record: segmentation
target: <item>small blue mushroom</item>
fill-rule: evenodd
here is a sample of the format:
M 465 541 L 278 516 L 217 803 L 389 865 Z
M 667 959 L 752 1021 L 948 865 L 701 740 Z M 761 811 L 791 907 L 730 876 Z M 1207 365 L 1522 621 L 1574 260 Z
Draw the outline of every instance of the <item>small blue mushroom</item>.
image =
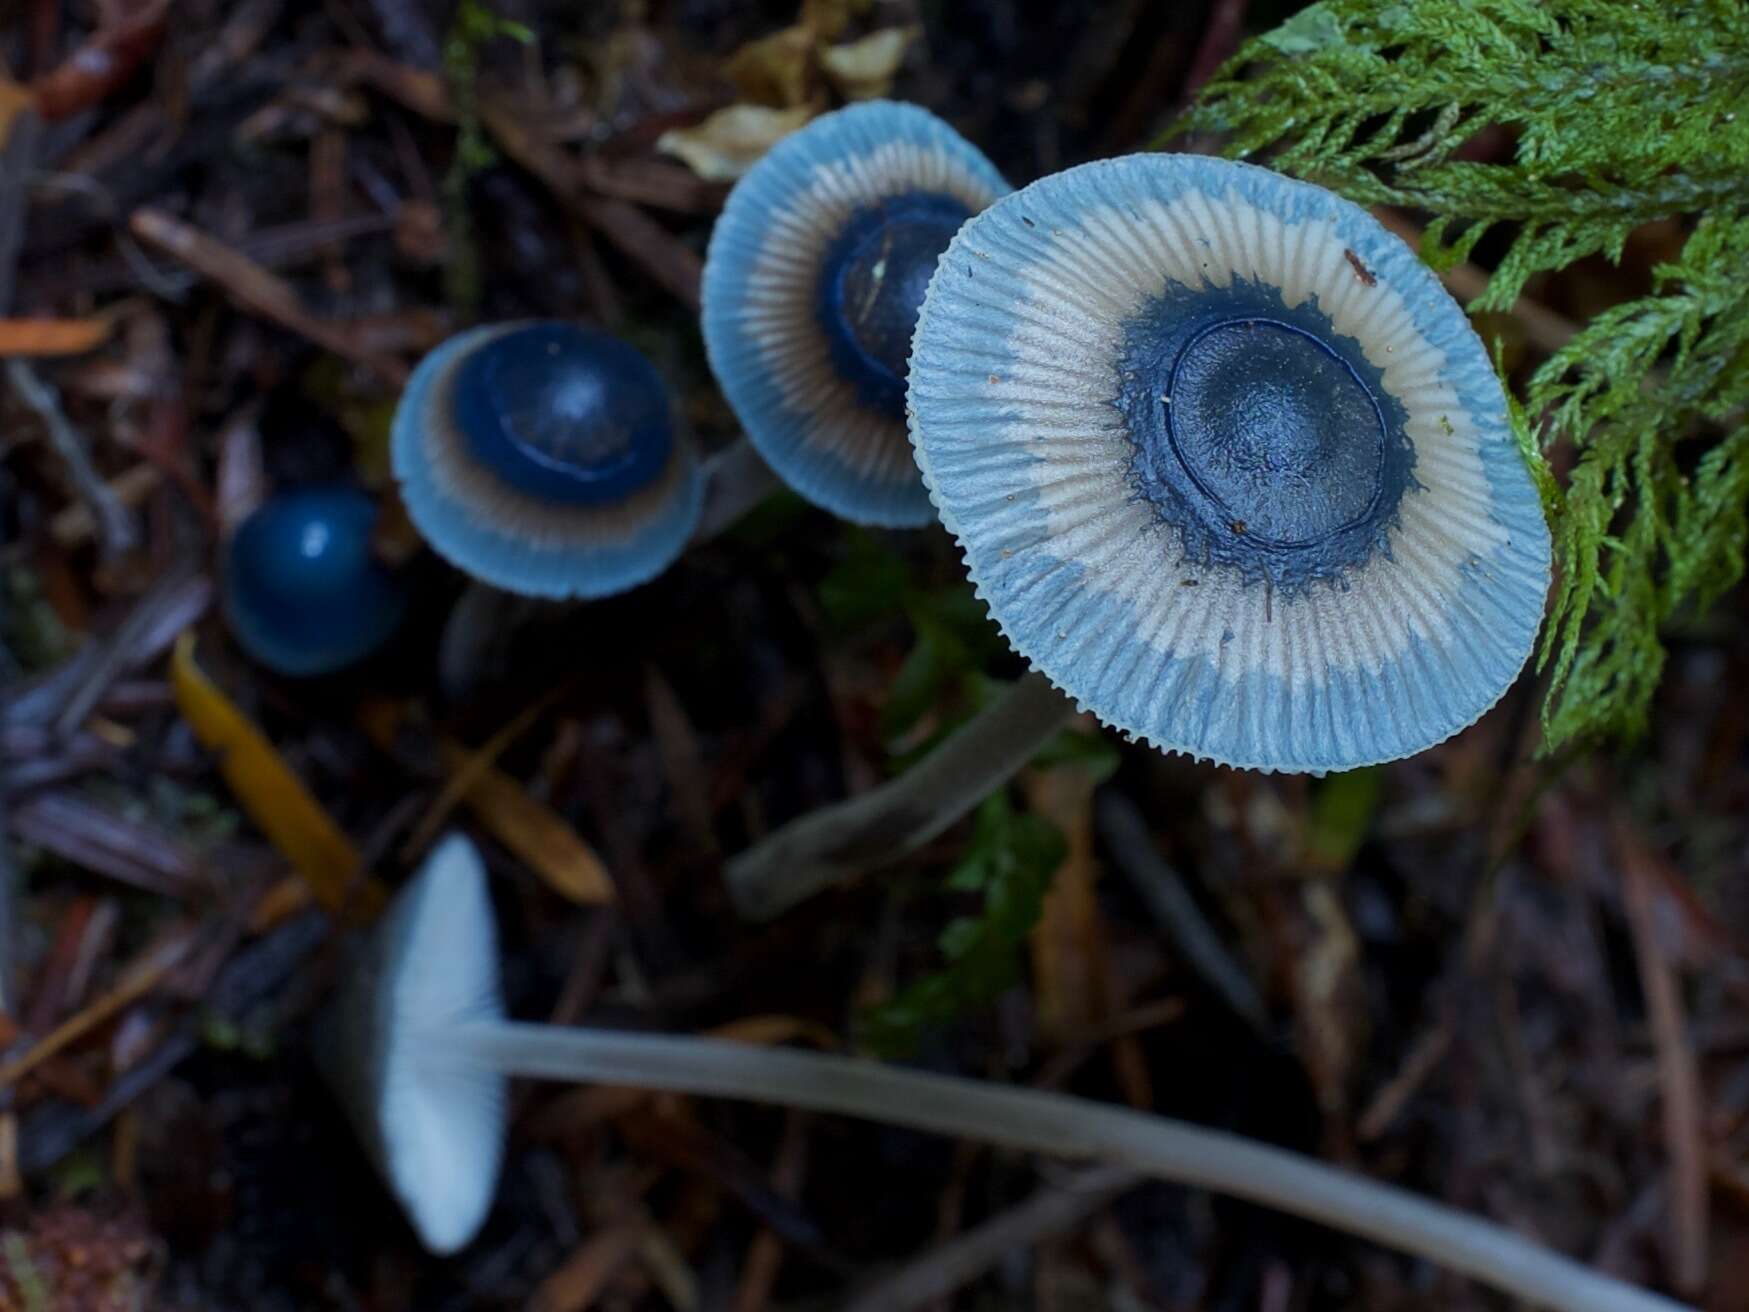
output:
M 960 225 L 1010 188 L 983 154 L 935 116 L 913 105 L 864 102 L 821 117 L 778 144 L 736 184 L 713 233 L 704 270 L 702 321 L 711 367 L 756 449 L 799 494 L 848 521 L 887 527 L 919 527 L 935 518 L 905 437 L 905 389 L 912 334 L 919 305 L 939 257 Z
M 1538 496 L 1511 435 L 1502 388 L 1468 319 L 1412 251 L 1359 208 L 1323 190 L 1249 165 L 1161 154 L 1093 163 L 1042 180 L 999 202 L 963 227 L 942 259 L 921 312 L 911 367 L 910 420 L 916 456 L 945 524 L 960 540 L 971 577 L 1015 648 L 1087 710 L 1159 747 L 1246 768 L 1323 772 L 1408 756 L 1461 731 L 1496 702 L 1523 666 L 1540 624 L 1550 573 L 1550 543 Z
M 362 490 L 347 486 L 320 486 L 287 491 L 268 500 L 241 524 L 226 548 L 223 573 L 223 605 L 236 640 L 256 661 L 284 675 L 302 677 L 328 674 L 360 661 L 379 647 L 397 627 L 405 608 L 405 597 L 397 577 L 371 554 L 371 540 L 378 507 Z
M 469 575 L 509 592 L 545 598 L 596 598 L 629 589 L 657 575 L 679 555 L 698 521 L 702 489 L 694 447 L 677 423 L 664 382 L 651 363 L 633 347 L 610 336 L 563 322 L 530 322 L 477 328 L 449 339 L 419 363 L 397 408 L 391 431 L 392 462 L 411 519 L 432 548 Z

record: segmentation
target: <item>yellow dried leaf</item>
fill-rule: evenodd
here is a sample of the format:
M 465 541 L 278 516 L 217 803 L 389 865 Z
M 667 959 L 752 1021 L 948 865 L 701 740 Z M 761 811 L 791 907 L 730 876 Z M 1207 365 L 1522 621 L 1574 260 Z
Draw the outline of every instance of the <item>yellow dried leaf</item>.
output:
M 193 632 L 186 632 L 177 640 L 171 664 L 171 678 L 176 704 L 200 743 L 216 757 L 220 772 L 243 810 L 307 884 L 318 901 L 333 912 L 347 906 L 368 915 L 381 907 L 383 888 L 373 880 L 357 887 L 362 857 L 265 736 L 196 665 Z
M 886 94 L 910 44 L 920 33 L 915 26 L 879 30 L 857 40 L 829 47 L 820 52 L 820 62 L 833 86 L 849 101 L 877 98 Z
M 817 34 L 804 22 L 743 45 L 727 62 L 724 70 L 743 100 L 771 107 L 795 107 L 809 100 L 808 84 Z
M 657 142 L 658 149 L 682 160 L 702 178 L 711 181 L 732 181 L 739 178 L 778 140 L 807 123 L 814 113 L 808 105 L 790 109 L 772 109 L 757 105 L 735 104 L 718 111 L 693 128 L 666 131 Z
M 10 138 L 14 124 L 20 115 L 34 110 L 36 106 L 36 96 L 30 89 L 0 75 L 0 149 L 4 149 Z
M 615 900 L 614 886 L 601 859 L 556 812 L 529 795 L 515 779 L 496 767 L 486 766 L 468 782 L 461 800 L 494 837 L 560 895 L 580 905 L 606 904 Z M 469 752 L 447 741 L 442 746 L 445 767 L 453 772 L 466 767 L 473 758 Z

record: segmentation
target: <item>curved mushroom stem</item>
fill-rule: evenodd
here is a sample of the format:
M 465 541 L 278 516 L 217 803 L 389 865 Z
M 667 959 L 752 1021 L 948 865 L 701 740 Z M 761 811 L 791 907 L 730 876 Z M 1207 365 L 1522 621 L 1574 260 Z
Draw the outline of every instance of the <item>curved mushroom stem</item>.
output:
M 433 1060 L 487 1065 L 506 1075 L 598 1082 L 688 1094 L 741 1098 L 798 1109 L 846 1115 L 1050 1155 L 1114 1162 L 1159 1178 L 1244 1198 L 1422 1257 L 1536 1305 L 1561 1312 L 1678 1312 L 1682 1305 L 1606 1276 L 1499 1227 L 1388 1185 L 1231 1134 L 1071 1096 L 914 1071 L 852 1058 L 764 1048 L 728 1041 L 477 1020 L 432 1037 Z
M 695 546 L 713 539 L 735 523 L 763 499 L 784 486 L 744 435 L 706 459 L 703 471 L 705 486 L 704 501 L 699 520 L 688 545 Z
M 1029 673 L 918 765 L 880 787 L 796 819 L 732 859 L 724 870 L 729 892 L 739 912 L 748 919 L 768 920 L 811 896 L 868 869 L 897 860 L 943 832 L 1024 766 L 1075 714 L 1075 706 L 1040 674 Z
M 531 616 L 554 604 L 500 590 L 479 580 L 470 581 L 450 611 L 440 635 L 437 656 L 438 680 L 446 696 L 456 701 L 466 696 L 491 672 L 506 662 L 513 639 Z
M 440 679 L 448 696 L 463 696 L 494 662 L 502 659 L 507 645 L 531 616 L 555 608 L 554 604 L 502 591 L 478 580 L 471 582 L 456 603 L 444 627 L 439 652 Z M 704 498 L 699 521 L 687 545 L 700 546 L 725 532 L 768 496 L 784 486 L 743 435 L 705 460 L 703 468 Z

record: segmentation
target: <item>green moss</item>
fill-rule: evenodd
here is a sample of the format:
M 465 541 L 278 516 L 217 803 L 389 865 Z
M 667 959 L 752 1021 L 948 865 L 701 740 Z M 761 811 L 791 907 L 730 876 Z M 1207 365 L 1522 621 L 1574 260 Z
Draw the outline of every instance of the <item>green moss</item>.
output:
M 976 814 L 971 844 L 947 879 L 946 887 L 954 892 L 982 894 L 981 913 L 951 920 L 936 943 L 945 963 L 941 968 L 913 982 L 885 1004 L 865 1012 L 859 1024 L 859 1040 L 880 1055 L 893 1057 L 913 1054 L 924 1034 L 978 1007 L 987 1006 L 1018 979 L 1021 950 L 1030 931 L 1039 920 L 1051 880 L 1067 849 L 1062 835 L 1045 819 L 1013 810 L 1005 790 L 998 790 L 981 804 Z
M 478 115 L 476 88 L 479 62 L 485 48 L 496 39 L 507 38 L 526 44 L 534 39 L 530 28 L 500 17 L 485 0 L 460 0 L 443 46 L 444 69 L 458 130 L 455 153 L 443 183 L 443 202 L 453 252 L 446 267 L 447 293 L 450 303 L 471 315 L 480 300 L 478 261 L 473 239 L 468 194 L 473 177 L 494 162 L 496 156 Z
M 72 640 L 42 592 L 40 582 L 34 574 L 21 565 L 11 565 L 0 579 L 0 640 L 24 671 L 36 671 L 57 663 L 72 649 Z

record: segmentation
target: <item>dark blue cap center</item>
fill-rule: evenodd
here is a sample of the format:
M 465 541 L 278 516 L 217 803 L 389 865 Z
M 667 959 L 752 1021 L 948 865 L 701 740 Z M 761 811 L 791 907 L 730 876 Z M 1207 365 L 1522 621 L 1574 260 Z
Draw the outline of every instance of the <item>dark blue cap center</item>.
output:
M 826 255 L 819 284 L 818 315 L 836 369 L 856 386 L 865 403 L 902 418 L 909 354 L 918 312 L 941 253 L 972 211 L 953 197 L 930 193 L 914 193 L 881 200 L 856 212 Z
M 1135 450 L 1131 473 L 1138 493 L 1180 537 L 1188 564 L 1235 567 L 1246 581 L 1266 581 L 1289 592 L 1317 579 L 1335 580 L 1384 549 L 1403 496 L 1413 485 L 1414 449 L 1406 433 L 1407 413 L 1356 340 L 1340 332 L 1312 300 L 1287 307 L 1274 287 L 1237 280 L 1223 288 L 1170 285 L 1124 327 L 1118 404 Z
M 242 524 L 228 546 L 224 581 L 226 602 L 237 636 L 253 654 L 280 672 L 296 675 L 322 674 L 360 659 L 382 641 L 399 620 L 405 601 L 398 581 L 371 555 L 371 537 L 377 513 L 375 503 L 359 489 L 345 486 L 308 488 L 284 493 L 268 501 Z
M 472 350 L 456 369 L 450 393 L 453 416 L 472 454 L 507 484 L 528 495 L 553 503 L 598 505 L 622 501 L 653 482 L 667 464 L 675 436 L 666 386 L 649 361 L 633 347 L 615 338 L 569 324 L 541 323 L 509 329 Z
M 1362 521 L 1379 498 L 1384 454 L 1384 420 L 1370 392 L 1345 361 L 1315 336 L 1287 324 L 1263 320 L 1242 320 L 1209 326 L 1184 346 L 1171 372 L 1166 417 L 1172 448 L 1190 478 L 1227 517 L 1232 530 L 1280 547 L 1310 546 Z

